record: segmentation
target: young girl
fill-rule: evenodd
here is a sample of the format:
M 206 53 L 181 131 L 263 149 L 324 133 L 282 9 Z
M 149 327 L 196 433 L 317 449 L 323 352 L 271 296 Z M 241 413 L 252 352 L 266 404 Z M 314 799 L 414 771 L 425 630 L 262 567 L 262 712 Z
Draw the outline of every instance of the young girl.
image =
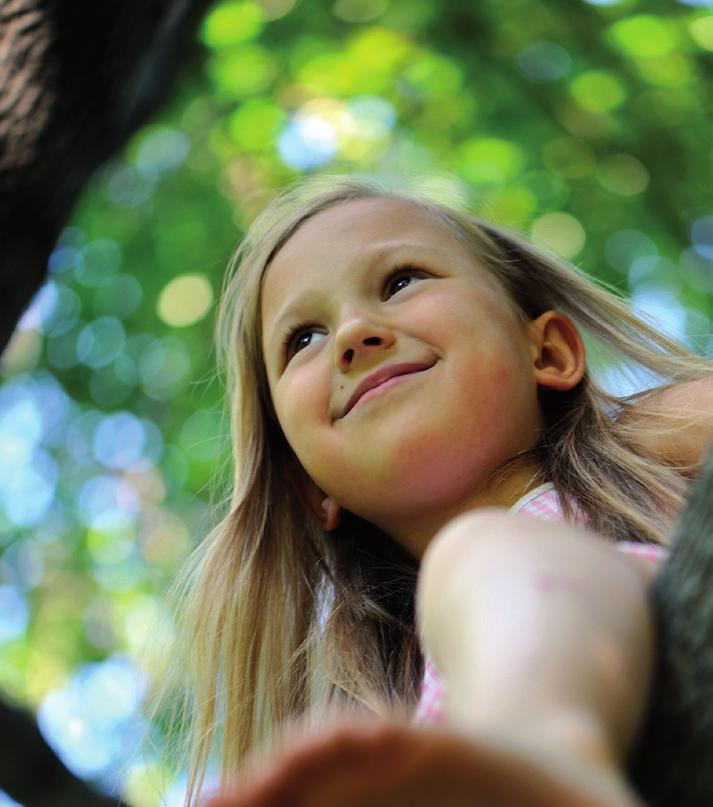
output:
M 224 354 L 231 385 L 236 471 L 230 513 L 199 549 L 181 592 L 189 600 L 183 623 L 191 766 L 188 801 L 197 799 L 208 763 L 217 750 L 225 792 L 215 804 L 386 805 L 450 804 L 637 805 L 621 771 L 645 709 L 651 668 L 652 628 L 645 593 L 713 424 L 696 409 L 710 392 L 711 365 L 630 314 L 623 302 L 565 265 L 499 228 L 420 197 L 385 191 L 371 182 L 332 179 L 320 187 L 302 187 L 281 196 L 256 221 L 238 251 L 221 318 Z M 582 333 L 662 379 L 659 391 L 625 398 L 605 393 L 586 370 Z M 293 740 L 289 751 L 239 779 L 248 752 L 274 747 L 278 732 L 297 721 L 323 732 Z M 343 716 L 337 728 L 323 729 L 335 711 Z

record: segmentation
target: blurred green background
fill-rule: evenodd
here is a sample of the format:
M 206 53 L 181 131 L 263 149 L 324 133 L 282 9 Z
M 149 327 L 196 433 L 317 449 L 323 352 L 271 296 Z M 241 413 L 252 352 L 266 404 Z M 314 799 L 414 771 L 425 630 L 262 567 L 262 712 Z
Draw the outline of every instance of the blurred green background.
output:
M 227 449 L 212 343 L 215 302 L 230 253 L 249 221 L 278 189 L 301 174 L 354 171 L 442 193 L 545 244 L 630 296 L 635 307 L 697 350 L 713 355 L 710 318 L 713 314 L 713 3 L 558 0 L 333 0 L 233 0 L 215 5 L 199 31 L 206 53 L 202 69 L 184 73 L 171 103 L 133 139 L 122 155 L 97 172 L 50 259 L 50 278 L 25 316 L 0 366 L 0 687 L 38 712 L 42 730 L 72 769 L 141 807 L 160 803 L 180 804 L 181 788 L 150 754 L 137 755 L 136 747 L 147 730 L 160 745 L 160 730 L 146 726 L 138 705 L 152 665 L 146 649 L 169 637 L 173 626 L 162 597 L 176 571 L 217 516 L 210 495 L 225 480 Z

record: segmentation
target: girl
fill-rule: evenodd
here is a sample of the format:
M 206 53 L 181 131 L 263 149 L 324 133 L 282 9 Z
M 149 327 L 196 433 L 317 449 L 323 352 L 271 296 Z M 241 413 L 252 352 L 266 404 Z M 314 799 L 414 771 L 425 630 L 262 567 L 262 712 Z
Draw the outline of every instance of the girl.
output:
M 230 513 L 198 551 L 181 591 L 189 603 L 183 618 L 192 765 L 188 801 L 197 798 L 214 746 L 218 746 L 223 782 L 231 785 L 248 752 L 274 742 L 277 730 L 295 721 L 323 726 L 327 712 L 377 716 L 388 722 L 349 725 L 298 743 L 288 757 L 253 774 L 251 788 L 224 796 L 217 804 L 494 804 L 631 805 L 639 803 L 620 773 L 645 708 L 651 665 L 652 632 L 645 590 L 712 425 L 694 406 L 710 392 L 710 365 L 630 314 L 623 302 L 574 270 L 502 230 L 424 198 L 386 191 L 370 182 L 335 180 L 285 193 L 260 216 L 239 248 L 220 318 L 231 390 L 236 469 Z M 660 377 L 662 390 L 623 398 L 605 393 L 587 372 L 581 332 Z M 649 547 L 649 559 L 635 556 L 636 547 Z M 415 727 L 409 719 L 442 727 Z

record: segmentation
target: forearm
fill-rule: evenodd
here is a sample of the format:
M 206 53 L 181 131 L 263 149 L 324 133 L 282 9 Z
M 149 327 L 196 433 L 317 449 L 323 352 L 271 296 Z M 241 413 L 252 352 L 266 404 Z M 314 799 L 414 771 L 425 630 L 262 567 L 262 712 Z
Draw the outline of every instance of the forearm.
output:
M 643 577 L 633 562 L 602 541 L 568 526 L 485 510 L 456 520 L 435 538 L 424 559 L 419 588 L 419 622 L 425 644 L 445 681 L 447 718 L 451 723 L 475 726 L 558 712 L 589 713 L 601 719 L 619 755 L 627 751 L 644 710 L 650 673 L 652 634 Z

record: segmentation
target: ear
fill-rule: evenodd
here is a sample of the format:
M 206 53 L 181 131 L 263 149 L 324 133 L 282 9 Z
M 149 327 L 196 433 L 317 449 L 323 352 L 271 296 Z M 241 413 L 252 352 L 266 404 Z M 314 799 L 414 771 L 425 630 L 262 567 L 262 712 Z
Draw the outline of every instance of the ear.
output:
M 325 497 L 321 500 L 319 515 L 318 517 L 323 530 L 330 532 L 334 530 L 340 524 L 341 510 L 341 506 L 335 500 L 328 496 L 321 495 Z
M 586 370 L 586 356 L 583 342 L 576 327 L 565 315 L 555 311 L 547 311 L 530 324 L 535 376 L 538 386 L 560 391 L 572 390 L 581 380 Z
M 290 475 L 292 488 L 304 506 L 316 519 L 324 531 L 330 532 L 336 529 L 340 521 L 341 507 L 336 501 L 319 488 L 300 465 Z

